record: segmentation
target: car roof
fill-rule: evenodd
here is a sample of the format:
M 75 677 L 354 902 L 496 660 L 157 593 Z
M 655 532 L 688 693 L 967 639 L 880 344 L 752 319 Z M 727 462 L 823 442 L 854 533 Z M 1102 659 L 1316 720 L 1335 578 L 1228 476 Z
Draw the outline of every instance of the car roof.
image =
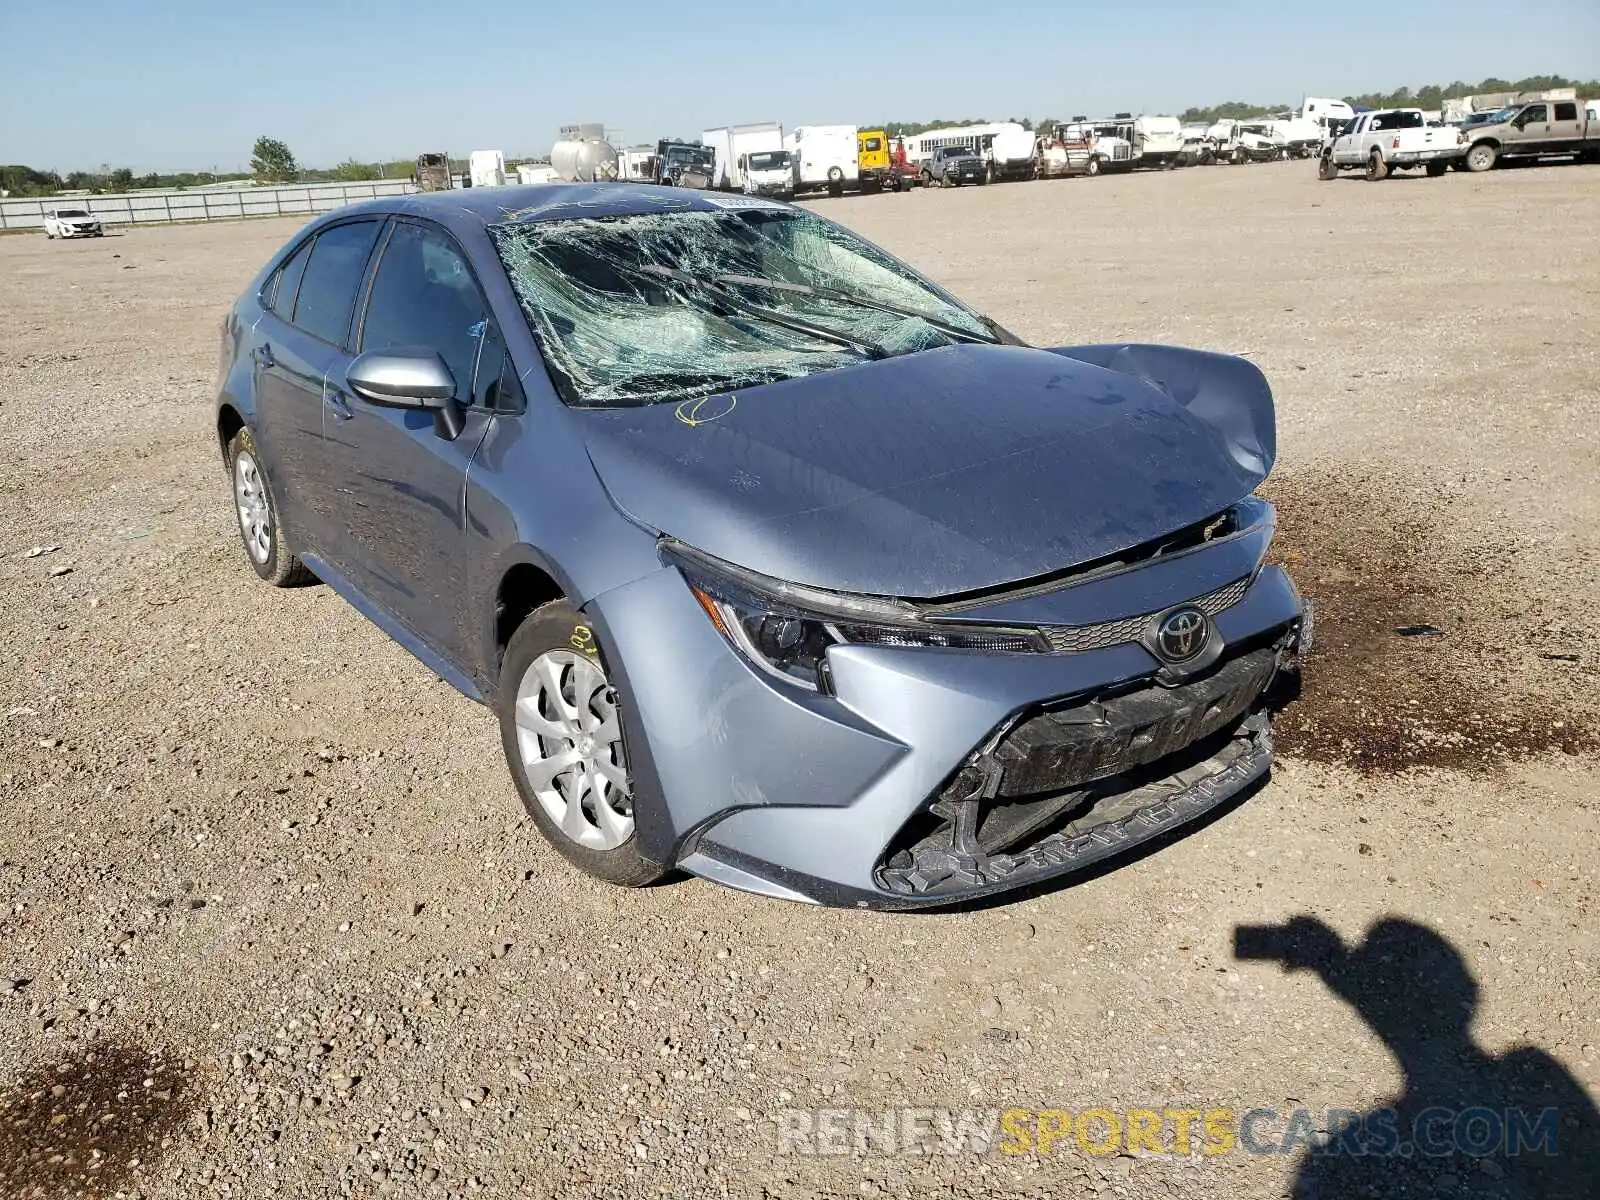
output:
M 683 211 L 715 212 L 742 205 L 774 206 L 776 202 L 704 192 L 700 190 L 638 183 L 606 182 L 598 183 L 561 183 L 472 188 L 384 197 L 343 206 L 327 214 L 326 220 L 364 214 L 404 214 L 428 218 L 454 230 L 491 225 Z

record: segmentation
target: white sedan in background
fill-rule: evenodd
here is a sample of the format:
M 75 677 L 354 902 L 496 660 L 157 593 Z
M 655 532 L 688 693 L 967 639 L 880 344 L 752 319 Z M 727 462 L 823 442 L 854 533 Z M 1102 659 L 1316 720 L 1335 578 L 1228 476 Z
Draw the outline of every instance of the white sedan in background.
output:
M 58 208 L 45 216 L 44 227 L 48 238 L 101 237 L 104 233 L 100 219 L 83 208 Z

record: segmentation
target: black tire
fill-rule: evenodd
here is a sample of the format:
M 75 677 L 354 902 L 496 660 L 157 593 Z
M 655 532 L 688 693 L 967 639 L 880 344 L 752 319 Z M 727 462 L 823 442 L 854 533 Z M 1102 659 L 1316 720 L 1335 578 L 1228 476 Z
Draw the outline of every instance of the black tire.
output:
M 236 519 L 247 560 L 259 578 L 273 587 L 296 587 L 316 582 L 316 576 L 293 552 L 283 526 L 278 503 L 269 478 L 259 460 L 259 454 L 250 431 L 248 427 L 240 429 L 229 442 L 227 458 L 231 492 Z M 269 527 L 265 533 L 266 552 L 253 548 L 251 534 L 247 531 L 238 492 L 240 471 L 252 465 L 263 497 Z
M 1435 178 L 1444 176 L 1449 171 L 1449 163 L 1444 160 L 1436 160 L 1426 164 L 1426 173 L 1428 177 Z
M 1319 157 L 1318 178 L 1323 181 L 1330 181 L 1338 178 L 1338 168 L 1330 154 Z
M 1466 170 L 1473 173 L 1480 173 L 1492 169 L 1495 165 L 1498 158 L 1498 149 L 1494 145 L 1480 142 L 1470 147 L 1466 154 L 1464 161 Z
M 1389 173 L 1389 169 L 1380 152 L 1375 149 L 1369 156 L 1365 176 L 1368 181 L 1376 182 L 1385 179 Z
M 540 656 L 554 652 L 579 655 L 598 668 L 617 707 L 627 704 L 626 698 L 617 696 L 612 674 L 606 668 L 603 653 L 590 623 L 564 599 L 545 604 L 528 616 L 511 637 L 504 656 L 496 704 L 507 765 L 525 809 L 544 837 L 572 864 L 590 876 L 622 887 L 643 887 L 667 874 L 667 868 L 643 858 L 638 851 L 636 830 L 616 847 L 603 850 L 583 845 L 566 834 L 546 810 L 529 781 L 522 760 L 517 722 L 518 691 L 526 674 Z
M 1097 156 L 1091 156 L 1085 168 L 1085 175 L 1091 177 L 1097 176 L 1101 174 L 1102 168 L 1101 159 Z

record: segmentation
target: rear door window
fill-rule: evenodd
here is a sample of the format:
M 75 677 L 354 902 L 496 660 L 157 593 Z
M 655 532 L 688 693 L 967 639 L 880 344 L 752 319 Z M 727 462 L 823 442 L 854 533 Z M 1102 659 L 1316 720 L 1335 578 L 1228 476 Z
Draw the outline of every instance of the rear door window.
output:
M 1555 121 L 1577 121 L 1577 106 L 1575 102 L 1566 103 L 1556 103 L 1555 108 Z
M 345 344 L 356 299 L 371 251 L 383 223 L 375 219 L 338 225 L 324 230 L 316 239 L 302 277 L 294 309 L 293 324 L 328 343 L 338 346 Z

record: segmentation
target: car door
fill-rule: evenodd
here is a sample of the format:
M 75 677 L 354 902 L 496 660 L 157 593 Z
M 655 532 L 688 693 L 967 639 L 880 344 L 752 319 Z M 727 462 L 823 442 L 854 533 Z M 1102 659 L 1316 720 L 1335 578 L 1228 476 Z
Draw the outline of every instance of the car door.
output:
M 1551 138 L 1550 107 L 1547 103 L 1531 104 L 1513 121 L 1507 134 L 1513 144 L 1511 148 L 1518 153 L 1531 153 L 1538 152 L 1545 148 Z
M 337 534 L 350 551 L 348 576 L 364 595 L 450 661 L 463 662 L 463 597 L 468 581 L 464 498 L 467 469 L 502 400 L 503 341 L 464 253 L 448 234 L 432 224 L 397 218 L 380 251 L 357 332 L 357 349 L 363 353 L 399 347 L 427 347 L 438 351 L 458 384 L 457 398 L 464 410 L 464 428 L 454 439 L 438 432 L 431 412 L 373 404 L 355 395 L 341 371 L 330 375 L 324 429 L 327 457 L 339 480 Z
M 1552 117 L 1550 125 L 1550 148 L 1565 151 L 1575 151 L 1581 148 L 1581 139 L 1583 135 L 1583 123 L 1580 119 L 1579 104 L 1575 101 L 1557 101 L 1552 104 Z
M 253 329 L 252 352 L 258 448 L 284 519 L 303 549 L 337 559 L 339 549 L 331 519 L 334 486 L 323 451 L 324 382 L 329 372 L 343 365 L 356 295 L 369 257 L 382 227 L 382 219 L 367 218 L 326 227 L 299 246 L 270 279 L 262 296 L 265 310 Z
M 1361 152 L 1361 138 L 1364 134 L 1368 118 L 1363 116 L 1350 123 L 1335 141 L 1333 155 L 1336 162 L 1347 163 L 1361 161 L 1365 158 Z

